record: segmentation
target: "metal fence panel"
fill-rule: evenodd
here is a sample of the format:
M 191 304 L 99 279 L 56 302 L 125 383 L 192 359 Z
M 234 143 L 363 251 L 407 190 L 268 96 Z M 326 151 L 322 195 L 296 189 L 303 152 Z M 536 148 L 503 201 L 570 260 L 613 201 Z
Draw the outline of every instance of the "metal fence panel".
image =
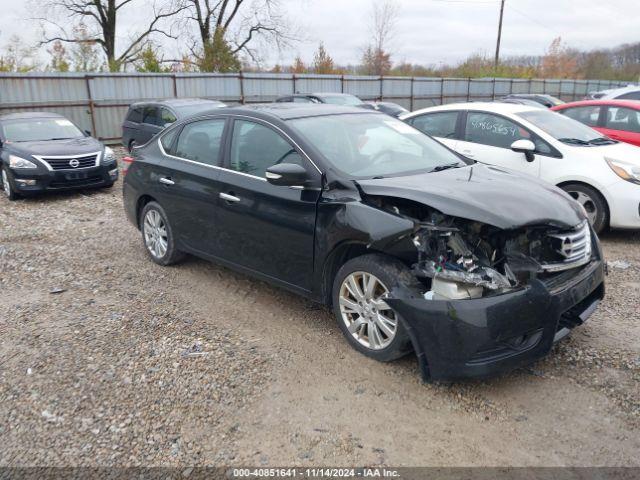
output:
M 595 80 L 526 79 L 492 78 L 469 79 L 465 78 L 348 76 L 339 75 L 234 73 L 229 74 L 199 73 L 169 74 L 70 74 L 48 73 L 26 74 L 6 73 L 0 75 L 0 114 L 15 111 L 47 111 L 59 113 L 69 118 L 82 128 L 92 131 L 95 136 L 107 141 L 117 141 L 121 134 L 120 127 L 129 102 L 147 99 L 198 97 L 218 99 L 230 104 L 272 101 L 278 96 L 299 92 L 344 92 L 356 95 L 365 100 L 382 99 L 395 102 L 414 110 L 444 103 L 463 102 L 470 100 L 489 100 L 513 93 L 547 93 L 568 100 L 580 99 L 589 92 L 624 86 L 627 82 Z
M 381 92 L 380 77 L 370 76 L 345 76 L 344 81 L 344 92 L 358 96 L 365 100 L 372 100 L 380 97 Z
M 112 101 L 116 100 L 122 103 L 130 103 L 133 101 L 173 97 L 175 96 L 173 75 L 165 74 L 144 75 L 112 74 L 107 75 L 99 75 L 89 77 L 91 92 L 91 98 L 95 101 Z
M 341 76 L 331 75 L 320 75 L 303 74 L 299 75 L 295 75 L 295 90 L 287 93 L 296 93 L 331 92 L 340 93 L 342 90 L 342 83 Z
M 176 76 L 176 88 L 177 96 L 181 98 L 196 97 L 214 99 L 229 102 L 239 102 L 241 99 L 241 89 L 239 76 L 236 74 L 180 74 Z
M 87 85 L 84 76 L 72 75 L 30 74 L 0 76 L 0 105 L 6 106 L 13 105 L 38 104 L 43 105 L 62 102 L 71 103 L 86 102 L 88 98 Z

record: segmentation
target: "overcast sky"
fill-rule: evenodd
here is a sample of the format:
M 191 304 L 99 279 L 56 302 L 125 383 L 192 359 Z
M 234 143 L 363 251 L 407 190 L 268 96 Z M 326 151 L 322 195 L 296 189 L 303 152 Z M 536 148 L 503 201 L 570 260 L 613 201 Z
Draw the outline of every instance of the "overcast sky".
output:
M 614 46 L 622 43 L 640 41 L 640 0 L 506 0 L 501 55 L 542 54 L 554 37 L 561 36 L 567 45 L 583 49 Z M 396 0 L 400 7 L 396 38 L 393 44 L 393 60 L 432 65 L 458 62 L 473 53 L 494 54 L 500 0 Z M 311 59 L 319 41 L 323 41 L 330 54 L 338 64 L 358 63 L 362 48 L 368 40 L 368 26 L 372 0 L 281 0 L 292 23 L 297 24 L 306 38 L 286 52 L 262 52 L 267 64 L 281 63 L 289 64 L 298 53 L 307 61 Z M 0 0 L 0 46 L 4 45 L 12 34 L 20 34 L 28 43 L 38 40 L 39 30 L 37 22 L 28 21 L 30 0 Z M 126 20 L 120 27 L 119 34 L 125 36 L 140 28 L 146 11 L 136 5 L 150 4 L 150 0 L 135 0 L 127 10 Z M 177 50 L 175 43 L 163 41 L 167 56 L 175 55 Z

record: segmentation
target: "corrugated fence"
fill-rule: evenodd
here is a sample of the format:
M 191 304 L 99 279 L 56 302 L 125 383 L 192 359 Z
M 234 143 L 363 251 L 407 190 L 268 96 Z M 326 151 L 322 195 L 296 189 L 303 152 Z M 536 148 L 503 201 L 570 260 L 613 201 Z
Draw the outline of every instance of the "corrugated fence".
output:
M 18 111 L 49 111 L 62 114 L 105 142 L 118 142 L 121 134 L 120 127 L 129 104 L 141 100 L 182 97 L 197 97 L 215 99 L 231 104 L 244 103 L 270 102 L 279 96 L 296 92 L 341 92 L 354 94 L 365 100 L 386 100 L 398 103 L 411 110 L 447 103 L 496 99 L 511 93 L 546 93 L 568 101 L 582 98 L 588 92 L 626 85 L 626 83 L 606 80 L 563 80 L 557 79 L 451 78 L 395 77 L 325 75 L 259 74 L 254 73 L 220 74 L 187 73 L 183 74 L 9 74 L 0 74 L 0 114 Z

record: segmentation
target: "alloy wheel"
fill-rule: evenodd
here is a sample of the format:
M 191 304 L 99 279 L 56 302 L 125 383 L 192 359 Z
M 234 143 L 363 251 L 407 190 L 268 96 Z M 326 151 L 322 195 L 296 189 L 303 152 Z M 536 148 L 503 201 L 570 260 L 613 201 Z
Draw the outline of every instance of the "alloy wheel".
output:
M 393 340 L 397 330 L 397 318 L 395 313 L 384 300 L 388 292 L 387 287 L 375 276 L 370 273 L 360 271 L 349 274 L 342 282 L 339 295 L 339 306 L 342 319 L 351 335 L 362 345 L 373 350 L 385 349 Z
M 11 186 L 6 172 L 3 168 L 2 171 L 2 181 L 3 187 L 5 194 L 7 197 L 11 197 Z
M 589 221 L 592 225 L 595 223 L 598 214 L 597 207 L 594 201 L 590 196 L 585 193 L 581 191 L 566 191 L 569 195 L 582 205 L 586 212 Z
M 164 257 L 167 251 L 168 245 L 168 237 L 166 225 L 160 213 L 156 210 L 151 209 L 146 213 L 143 227 L 145 244 L 149 251 L 155 258 L 159 259 Z

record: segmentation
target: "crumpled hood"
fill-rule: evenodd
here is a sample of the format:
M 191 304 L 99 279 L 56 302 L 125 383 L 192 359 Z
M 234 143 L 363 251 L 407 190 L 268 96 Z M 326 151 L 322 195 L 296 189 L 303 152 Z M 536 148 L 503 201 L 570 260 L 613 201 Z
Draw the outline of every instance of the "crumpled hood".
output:
M 471 166 L 423 174 L 379 179 L 359 180 L 357 182 L 365 194 L 403 198 L 418 202 L 433 208 L 444 214 L 481 222 L 503 229 L 512 229 L 527 225 L 545 224 L 566 228 L 570 228 L 582 222 L 585 217 L 578 204 L 560 189 L 535 178 L 489 165 L 476 164 Z
M 43 141 L 22 142 L 8 143 L 7 146 L 12 152 L 19 156 L 28 157 L 32 155 L 43 156 L 49 156 L 78 155 L 92 153 L 102 151 L 104 147 L 101 142 L 91 137 L 83 137 L 79 138 L 65 140 Z

